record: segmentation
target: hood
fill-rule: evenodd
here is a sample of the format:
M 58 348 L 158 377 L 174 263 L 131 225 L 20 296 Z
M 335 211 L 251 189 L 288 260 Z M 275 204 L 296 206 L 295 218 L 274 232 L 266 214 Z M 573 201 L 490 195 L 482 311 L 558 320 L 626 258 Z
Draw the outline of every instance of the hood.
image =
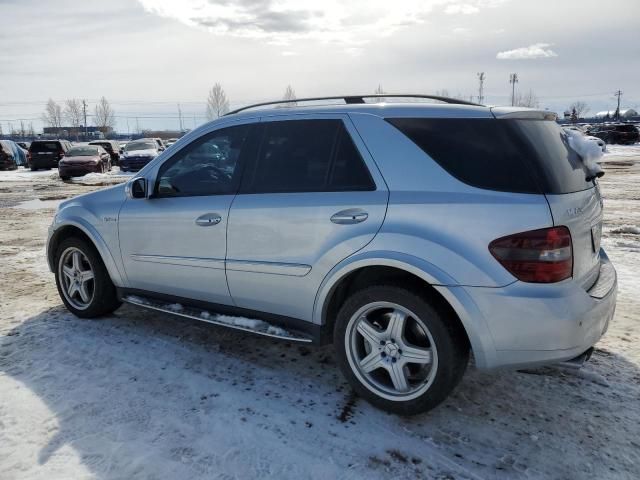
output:
M 105 204 L 108 202 L 117 202 L 124 201 L 125 197 L 125 184 L 119 184 L 114 186 L 105 188 L 73 197 L 60 203 L 58 207 L 58 212 L 70 207 L 81 207 L 86 206 L 88 201 L 90 201 L 96 204 Z
M 153 157 L 158 156 L 158 152 L 154 149 L 147 149 L 145 150 L 141 150 L 125 151 L 123 156 L 126 158 L 132 156 L 151 156 Z

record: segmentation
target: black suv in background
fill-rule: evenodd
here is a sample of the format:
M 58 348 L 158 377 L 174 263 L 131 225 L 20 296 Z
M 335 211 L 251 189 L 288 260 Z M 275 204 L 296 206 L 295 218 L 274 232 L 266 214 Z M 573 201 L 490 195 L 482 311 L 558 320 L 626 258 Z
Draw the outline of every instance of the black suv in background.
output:
M 60 160 L 64 157 L 66 153 L 72 146 L 70 142 L 66 140 L 37 140 L 32 142 L 29 148 L 29 164 L 32 171 L 42 168 L 50 169 L 53 168 L 57 168 Z
M 111 165 L 118 165 L 120 152 L 120 146 L 117 141 L 109 140 L 97 140 L 89 142 L 89 145 L 100 146 L 104 148 L 109 154 L 111 158 Z
M 634 125 L 630 124 L 618 123 L 620 124 L 609 124 L 593 125 L 587 130 L 587 134 L 593 136 L 600 138 L 609 144 L 632 144 L 640 141 L 640 133 Z

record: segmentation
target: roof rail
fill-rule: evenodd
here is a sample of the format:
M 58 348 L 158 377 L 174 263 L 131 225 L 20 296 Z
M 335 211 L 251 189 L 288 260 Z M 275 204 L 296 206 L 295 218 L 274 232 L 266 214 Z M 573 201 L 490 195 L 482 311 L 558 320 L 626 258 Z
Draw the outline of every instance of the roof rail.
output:
M 239 108 L 225 114 L 226 115 L 232 115 L 253 108 L 272 105 L 278 105 L 291 103 L 296 104 L 300 102 L 331 100 L 344 100 L 345 104 L 365 104 L 365 98 L 415 98 L 435 100 L 450 104 L 455 104 L 477 106 L 483 106 L 475 103 L 443 96 L 434 95 L 412 94 L 368 94 L 366 95 L 354 95 L 338 96 L 316 97 L 273 101 L 254 104 Z

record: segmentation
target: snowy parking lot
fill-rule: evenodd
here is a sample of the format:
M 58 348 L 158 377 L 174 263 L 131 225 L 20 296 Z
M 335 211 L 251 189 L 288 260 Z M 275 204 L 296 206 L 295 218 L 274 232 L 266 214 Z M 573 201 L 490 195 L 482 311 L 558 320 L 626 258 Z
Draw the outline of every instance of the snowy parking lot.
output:
M 44 258 L 45 233 L 59 201 L 130 178 L 116 171 L 62 182 L 55 171 L 0 171 L 0 479 L 233 479 L 371 478 L 416 479 L 636 479 L 640 477 L 640 183 L 640 145 L 610 147 L 602 162 L 606 173 L 601 182 L 606 207 L 602 243 L 619 272 L 619 296 L 615 318 L 590 361 L 579 372 L 553 367 L 519 371 L 479 372 L 471 364 L 460 386 L 447 401 L 431 413 L 407 419 L 380 412 L 354 396 L 337 369 L 332 348 L 305 347 L 127 306 L 100 320 L 80 320 L 65 311 Z

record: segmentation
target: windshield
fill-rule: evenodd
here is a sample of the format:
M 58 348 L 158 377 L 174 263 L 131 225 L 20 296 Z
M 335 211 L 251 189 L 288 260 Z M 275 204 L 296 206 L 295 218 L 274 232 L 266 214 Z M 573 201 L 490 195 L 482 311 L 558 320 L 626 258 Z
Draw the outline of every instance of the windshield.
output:
M 146 141 L 142 142 L 131 142 L 125 145 L 125 151 L 129 152 L 130 151 L 155 149 L 156 147 L 154 143 L 154 142 L 149 141 Z
M 98 151 L 97 147 L 74 147 L 69 149 L 66 155 L 69 157 L 74 156 L 93 156 L 98 155 Z
M 61 149 L 59 142 L 32 142 L 30 149 L 33 151 L 52 151 L 56 152 Z

